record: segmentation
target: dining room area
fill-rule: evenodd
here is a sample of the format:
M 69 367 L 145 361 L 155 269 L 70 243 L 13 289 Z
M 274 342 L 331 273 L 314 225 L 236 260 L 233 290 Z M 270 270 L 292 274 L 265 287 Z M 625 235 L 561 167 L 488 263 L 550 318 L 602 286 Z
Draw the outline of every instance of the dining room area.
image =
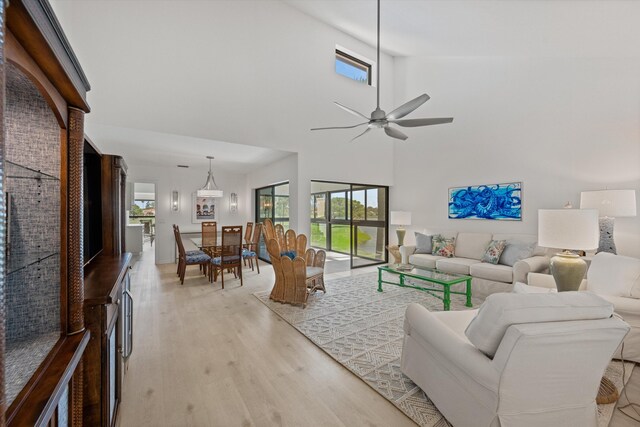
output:
M 217 221 L 203 221 L 200 225 L 200 231 L 181 232 L 179 225 L 173 225 L 175 239 L 176 259 L 177 268 L 176 273 L 180 280 L 180 284 L 184 284 L 187 268 L 193 269 L 197 268 L 201 274 L 207 278 L 210 283 L 218 283 L 219 278 L 222 290 L 225 286 L 225 282 L 230 280 L 243 287 L 245 272 L 260 274 L 260 268 L 257 250 L 262 231 L 262 223 L 248 222 L 244 225 L 236 225 L 218 226 Z

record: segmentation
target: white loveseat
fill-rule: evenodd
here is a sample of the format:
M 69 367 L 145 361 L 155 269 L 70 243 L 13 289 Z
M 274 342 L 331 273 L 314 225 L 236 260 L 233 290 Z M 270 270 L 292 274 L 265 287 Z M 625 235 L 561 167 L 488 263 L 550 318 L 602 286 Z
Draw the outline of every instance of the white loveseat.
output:
M 626 323 L 612 316 L 613 306 L 596 295 L 579 292 L 537 294 L 496 294 L 489 296 L 479 310 L 439 312 L 430 312 L 420 304 L 411 304 L 406 310 L 401 370 L 422 389 L 449 422 L 457 427 L 537 427 L 542 426 L 597 427 L 597 408 L 595 400 L 602 375 L 616 349 L 629 329 Z
M 529 272 L 547 273 L 549 266 L 549 258 L 545 249 L 537 246 L 533 249 L 532 256 L 518 261 L 512 266 L 480 262 L 491 240 L 505 240 L 509 242 L 536 243 L 537 235 L 519 234 L 503 234 L 456 232 L 427 233 L 429 234 L 440 234 L 446 238 L 455 237 L 455 257 L 449 258 L 428 254 L 415 254 L 416 246 L 402 246 L 400 250 L 402 257 L 403 263 L 409 263 L 418 267 L 433 268 L 446 272 L 473 276 L 472 284 L 473 296 L 482 298 L 497 292 L 512 292 L 514 282 L 526 282 Z
M 614 305 L 615 312 L 619 315 L 631 326 L 631 330 L 624 340 L 624 349 L 620 348 L 616 353 L 615 357 L 640 363 L 640 259 L 623 256 L 603 252 L 594 256 L 588 269 L 586 278 L 582 283 L 579 289 L 593 292 Z M 524 291 L 528 288 L 532 288 L 528 292 L 534 291 L 538 288 L 544 288 L 555 291 L 556 287 L 555 281 L 551 275 L 532 273 L 528 277 L 528 286 L 520 286 L 519 291 Z

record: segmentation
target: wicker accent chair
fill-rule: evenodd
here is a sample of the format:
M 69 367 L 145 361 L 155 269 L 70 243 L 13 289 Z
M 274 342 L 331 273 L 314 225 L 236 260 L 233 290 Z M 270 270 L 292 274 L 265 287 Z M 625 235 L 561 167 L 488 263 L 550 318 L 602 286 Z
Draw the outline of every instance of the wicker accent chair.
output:
M 275 228 L 271 219 L 265 219 L 262 224 L 262 229 L 264 234 L 265 242 L 268 242 L 269 239 L 271 239 L 275 238 Z
M 256 223 L 253 229 L 253 235 L 244 247 L 242 254 L 243 259 L 246 263 L 247 260 L 253 272 L 254 268 L 254 260 L 258 275 L 260 272 L 259 267 L 258 254 L 257 256 L 259 240 L 261 236 L 262 228 L 262 224 Z
M 234 276 L 240 279 L 240 286 L 243 286 L 242 267 L 242 252 L 243 248 L 242 239 L 242 226 L 227 226 L 222 228 L 222 244 L 219 256 L 210 259 L 210 269 L 209 278 L 212 283 L 216 281 L 219 273 L 222 277 L 222 289 L 224 289 L 224 274 L 225 270 L 233 270 Z
M 178 226 L 174 224 L 173 228 L 174 230 L 174 235 L 179 252 L 178 269 L 178 274 L 180 278 L 181 284 L 184 284 L 184 279 L 187 265 L 199 265 L 204 274 L 206 275 L 208 265 L 211 261 L 211 257 L 202 251 L 185 251 L 184 247 Z
M 263 230 L 265 241 L 268 242 L 272 239 L 276 240 L 279 246 L 280 252 L 279 256 L 287 256 L 292 259 L 300 257 L 305 260 L 307 287 L 313 292 L 320 290 L 326 293 L 324 282 L 324 268 L 326 257 L 326 252 L 322 250 L 307 249 L 307 237 L 303 234 L 296 235 L 295 231 L 290 229 L 285 232 L 283 227 L 279 224 L 274 226 L 270 219 L 266 219 L 263 223 Z
M 281 255 L 281 248 L 277 240 L 273 238 L 267 241 L 267 250 L 271 260 L 275 275 L 275 283 L 269 298 L 280 303 L 301 304 L 305 309 L 309 292 L 307 288 L 306 263 L 304 259 L 300 257 L 292 259 L 289 256 Z
M 275 282 L 270 297 L 274 301 L 293 304 L 302 304 L 305 308 L 308 295 L 318 290 L 326 291 L 324 284 L 324 262 L 327 254 L 322 250 L 307 249 L 303 256 L 290 257 L 290 252 L 283 251 L 276 239 L 268 239 L 267 248 L 275 275 Z M 301 241 L 306 241 L 306 236 L 299 235 Z

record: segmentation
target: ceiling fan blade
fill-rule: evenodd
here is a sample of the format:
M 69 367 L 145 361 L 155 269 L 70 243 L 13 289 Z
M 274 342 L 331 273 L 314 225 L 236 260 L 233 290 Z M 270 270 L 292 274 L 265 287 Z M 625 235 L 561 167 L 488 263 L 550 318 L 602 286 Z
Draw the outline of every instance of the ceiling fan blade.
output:
M 353 138 L 348 142 L 352 142 L 356 139 L 362 136 L 371 130 L 372 129 L 368 127 L 365 131 Z
M 423 94 L 418 97 L 402 105 L 394 110 L 388 114 L 386 118 L 389 120 L 394 120 L 399 119 L 407 115 L 416 109 L 430 99 L 430 98 L 427 94 Z
M 417 119 L 413 119 L 395 120 L 389 121 L 403 127 L 414 127 L 434 125 L 441 124 L 449 123 L 453 122 L 453 118 L 421 118 Z
M 388 126 L 385 126 L 384 129 L 385 133 L 389 136 L 398 139 L 403 140 L 407 140 L 408 136 L 397 130 Z
M 334 127 L 330 127 L 314 128 L 310 129 L 311 131 L 320 130 L 339 129 L 348 129 L 358 127 L 363 125 L 368 124 L 368 122 L 364 122 L 356 125 L 350 126 Z
M 337 106 L 348 112 L 352 114 L 360 117 L 365 119 L 369 121 L 371 119 L 370 118 L 356 111 L 337 102 L 334 102 Z

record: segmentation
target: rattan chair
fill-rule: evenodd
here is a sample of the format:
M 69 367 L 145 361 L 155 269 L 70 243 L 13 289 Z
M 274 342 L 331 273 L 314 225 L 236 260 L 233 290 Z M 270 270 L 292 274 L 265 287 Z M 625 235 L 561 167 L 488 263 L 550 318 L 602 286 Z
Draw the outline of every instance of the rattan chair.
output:
M 242 252 L 243 248 L 242 239 L 242 226 L 228 226 L 222 228 L 222 245 L 219 255 L 211 259 L 210 281 L 215 282 L 219 273 L 222 278 L 222 289 L 224 289 L 224 274 L 225 270 L 232 270 L 236 278 L 240 277 L 240 286 L 243 286 L 242 269 Z
M 201 243 L 203 251 L 212 257 L 216 256 L 215 255 L 215 249 L 217 245 L 217 221 L 206 221 L 201 224 L 202 243 Z
M 261 236 L 261 230 L 262 226 L 260 223 L 256 223 L 253 230 L 253 235 L 249 242 L 245 247 L 242 252 L 243 259 L 249 262 L 249 266 L 250 266 L 253 272 L 254 268 L 254 260 L 258 275 L 260 272 L 259 268 L 258 253 L 257 255 L 258 250 L 259 240 Z
M 272 238 L 267 241 L 267 248 L 275 275 L 275 281 L 274 286 L 270 295 L 270 299 L 278 302 L 292 304 L 301 304 L 305 309 L 308 295 L 305 259 L 298 257 L 293 259 L 285 255 L 281 255 L 281 248 L 277 240 Z
M 266 243 L 270 239 L 275 238 L 275 228 L 271 219 L 265 219 L 262 224 L 262 230 L 264 235 L 264 239 Z
M 324 282 L 324 265 L 327 253 L 323 250 L 317 250 L 310 248 L 305 251 L 307 237 L 303 234 L 294 237 L 293 230 L 288 230 L 286 234 L 290 237 L 286 239 L 291 243 L 295 242 L 297 255 L 292 255 L 292 251 L 284 251 L 277 239 L 273 238 L 267 241 L 267 249 L 275 272 L 275 282 L 270 296 L 272 300 L 286 303 L 306 305 L 306 298 L 299 289 L 301 279 L 307 294 L 320 290 L 326 293 Z
M 180 278 L 181 284 L 184 284 L 184 279 L 186 271 L 186 267 L 189 265 L 199 265 L 202 271 L 206 274 L 207 270 L 207 266 L 211 261 L 211 257 L 202 251 L 192 251 L 186 252 L 182 240 L 178 226 L 174 224 L 174 235 L 178 248 L 179 253 L 178 270 L 178 274 Z

